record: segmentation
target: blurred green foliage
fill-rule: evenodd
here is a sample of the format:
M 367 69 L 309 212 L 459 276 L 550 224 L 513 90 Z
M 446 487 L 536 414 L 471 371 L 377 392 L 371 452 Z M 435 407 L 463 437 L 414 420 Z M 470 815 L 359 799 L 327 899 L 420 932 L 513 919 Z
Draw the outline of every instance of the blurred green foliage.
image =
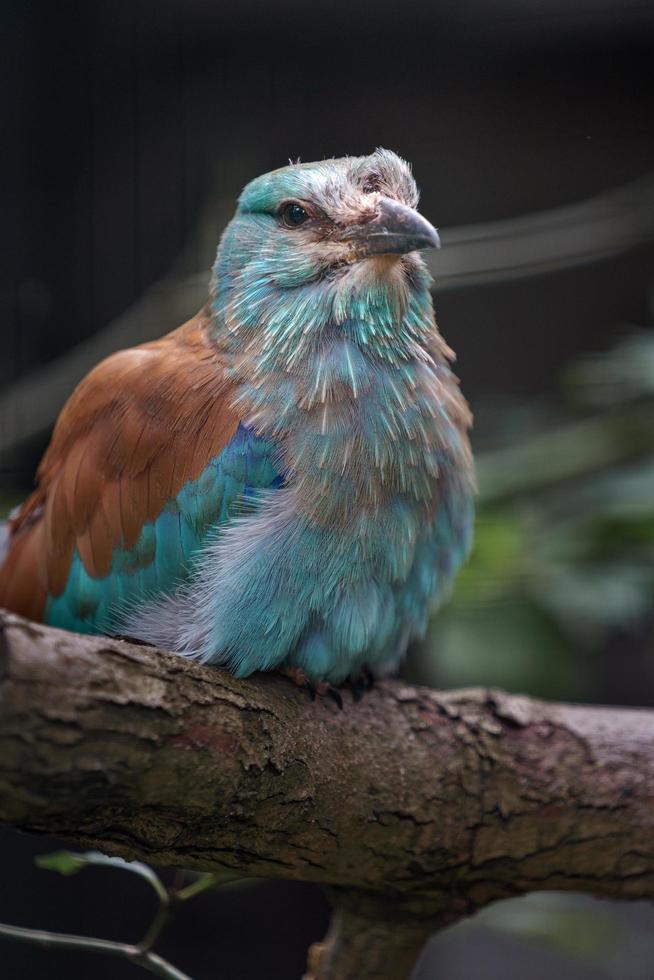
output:
M 646 903 L 609 903 L 584 895 L 551 892 L 531 894 L 521 898 L 502 901 L 488 907 L 472 919 L 466 920 L 443 932 L 433 942 L 434 962 L 445 967 L 443 975 L 470 980 L 497 980 L 505 974 L 498 970 L 498 961 L 511 949 L 511 958 L 506 974 L 518 978 L 521 963 L 525 980 L 532 975 L 530 968 L 541 962 L 540 953 L 544 954 L 552 976 L 562 976 L 569 980 L 579 977 L 589 980 L 651 980 L 654 957 L 654 913 Z M 499 940 L 493 966 L 476 960 L 469 950 L 493 950 L 493 936 Z M 539 969 L 538 977 L 546 975 L 544 969 Z M 501 941 L 503 937 L 511 941 L 511 946 Z M 459 969 L 451 970 L 452 964 L 459 965 Z
M 438 686 L 492 685 L 553 698 L 592 698 L 602 693 L 601 659 L 616 637 L 640 637 L 642 643 L 650 643 L 654 611 L 654 329 L 627 334 L 611 351 L 581 358 L 565 370 L 557 408 L 545 403 L 484 411 L 483 433 L 476 449 L 479 489 L 475 545 L 469 561 L 458 577 L 452 598 L 433 622 L 426 642 L 411 655 L 407 671 L 412 679 Z M 643 679 L 643 704 L 654 695 L 654 662 L 651 674 Z
M 426 641 L 412 653 L 407 666 L 410 678 L 441 687 L 490 685 L 556 699 L 614 699 L 607 665 L 631 675 L 631 686 L 640 704 L 654 701 L 654 329 L 629 333 L 608 352 L 582 358 L 565 369 L 558 405 L 539 403 L 478 411 L 477 464 L 480 490 L 474 549 L 456 582 L 452 597 L 433 621 Z M 538 893 L 496 904 L 437 938 L 434 949 L 473 946 L 485 930 L 512 937 L 517 957 L 530 945 L 556 952 L 569 977 L 581 972 L 607 980 L 641 980 L 654 975 L 652 915 L 581 895 Z M 492 975 L 479 966 L 479 978 Z M 633 656 L 639 645 L 644 656 Z

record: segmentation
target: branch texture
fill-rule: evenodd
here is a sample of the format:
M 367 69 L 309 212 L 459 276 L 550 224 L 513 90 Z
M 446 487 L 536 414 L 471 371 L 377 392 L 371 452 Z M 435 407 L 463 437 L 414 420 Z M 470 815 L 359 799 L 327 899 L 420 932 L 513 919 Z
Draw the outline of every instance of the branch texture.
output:
M 265 674 L 240 682 L 219 669 L 190 664 L 172 654 L 103 637 L 83 637 L 40 626 L 0 611 L 0 819 L 26 831 L 54 834 L 122 857 L 204 870 L 228 869 L 240 874 L 316 881 L 330 887 L 336 910 L 327 946 L 314 952 L 312 978 L 366 976 L 365 960 L 383 941 L 373 935 L 375 923 L 387 923 L 386 972 L 374 976 L 401 977 L 429 932 L 497 899 L 540 889 L 573 890 L 626 899 L 654 898 L 654 712 L 543 703 L 484 689 L 442 693 L 384 681 L 356 705 L 346 692 L 343 712 L 329 699 L 313 701 L 283 678 Z M 364 918 L 372 932 L 363 944 Z

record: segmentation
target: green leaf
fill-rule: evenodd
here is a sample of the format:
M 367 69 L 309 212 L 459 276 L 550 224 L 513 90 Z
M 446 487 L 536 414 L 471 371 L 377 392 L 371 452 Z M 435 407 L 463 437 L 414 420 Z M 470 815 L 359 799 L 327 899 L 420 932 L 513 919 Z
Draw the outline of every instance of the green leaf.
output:
M 225 872 L 219 872 L 215 873 L 205 873 L 200 875 L 192 882 L 174 893 L 175 900 L 179 902 L 185 902 L 208 890 L 224 885 L 240 882 L 244 880 L 242 875 Z
M 70 876 L 77 873 L 89 863 L 82 858 L 82 856 L 65 850 L 61 850 L 50 854 L 38 855 L 33 859 L 36 866 L 42 869 L 56 872 L 65 876 Z
M 71 875 L 90 865 L 113 868 L 135 874 L 146 880 L 156 893 L 160 901 L 164 902 L 168 901 L 168 895 L 163 884 L 154 870 L 144 863 L 137 861 L 127 861 L 119 857 L 111 857 L 97 851 L 90 851 L 82 853 L 76 853 L 63 850 L 51 854 L 38 856 L 34 859 L 37 866 L 47 870 L 52 870 L 64 875 Z

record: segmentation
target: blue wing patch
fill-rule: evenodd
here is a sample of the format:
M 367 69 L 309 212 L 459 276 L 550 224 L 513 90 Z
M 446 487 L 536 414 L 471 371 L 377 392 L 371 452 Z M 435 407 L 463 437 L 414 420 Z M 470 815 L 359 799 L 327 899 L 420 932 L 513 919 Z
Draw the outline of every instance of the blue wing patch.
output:
M 253 502 L 260 491 L 274 489 L 283 484 L 284 476 L 276 460 L 275 444 L 270 440 L 257 436 L 251 428 L 240 425 L 229 444 L 207 466 L 196 481 L 186 483 L 176 497 L 169 499 L 157 520 L 144 526 L 133 549 L 115 549 L 109 575 L 95 580 L 86 571 L 76 550 L 65 588 L 61 595 L 48 597 L 44 618 L 47 624 L 78 632 L 100 633 L 109 631 L 117 609 L 145 599 L 172 593 L 180 583 L 188 579 L 194 558 L 213 530 L 239 513 L 244 504 Z

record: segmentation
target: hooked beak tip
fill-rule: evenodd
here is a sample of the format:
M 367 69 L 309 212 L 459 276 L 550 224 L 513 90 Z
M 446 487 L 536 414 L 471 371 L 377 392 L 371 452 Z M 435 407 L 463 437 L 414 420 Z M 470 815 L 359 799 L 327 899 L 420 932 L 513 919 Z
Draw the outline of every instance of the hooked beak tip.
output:
M 441 240 L 437 229 L 432 227 L 433 234 L 430 243 L 427 247 L 439 249 L 441 248 Z
M 440 238 L 436 229 L 416 210 L 389 197 L 382 197 L 379 202 L 377 215 L 373 219 L 352 228 L 345 237 L 356 242 L 361 257 L 378 254 L 403 254 L 414 251 L 440 247 Z

